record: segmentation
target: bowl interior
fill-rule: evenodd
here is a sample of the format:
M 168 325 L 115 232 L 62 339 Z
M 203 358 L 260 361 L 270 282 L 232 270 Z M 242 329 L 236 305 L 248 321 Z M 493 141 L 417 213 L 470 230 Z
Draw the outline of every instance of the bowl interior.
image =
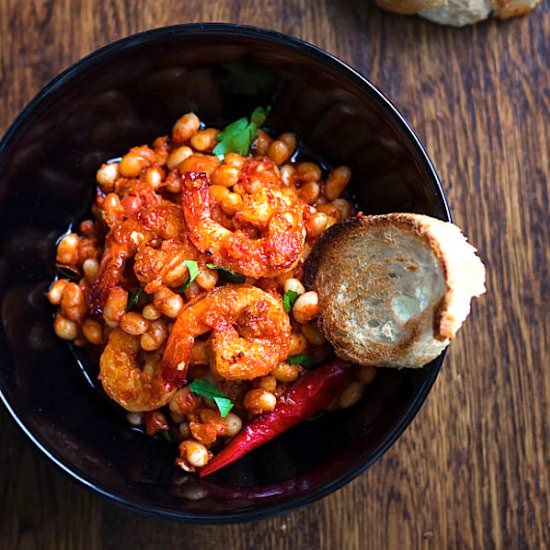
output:
M 295 131 L 305 147 L 333 165 L 348 164 L 353 170 L 351 192 L 364 213 L 411 211 L 448 219 L 448 212 L 433 170 L 411 132 L 375 89 L 340 63 L 312 47 L 277 34 L 233 26 L 191 25 L 145 33 L 103 49 L 68 70 L 36 98 L 11 128 L 0 147 L 0 297 L 2 321 L 0 335 L 0 389 L 7 406 L 39 446 L 72 475 L 101 492 L 140 509 L 186 519 L 208 521 L 244 519 L 284 510 L 320 496 L 350 479 L 379 456 L 412 419 L 435 378 L 441 360 L 417 371 L 383 370 L 360 403 L 348 410 L 313 418 L 202 483 L 174 468 L 175 448 L 129 429 L 123 414 L 95 388 L 96 366 L 85 363 L 83 369 L 70 349 L 52 333 L 52 310 L 42 295 L 54 275 L 55 241 L 71 224 L 83 216 L 93 199 L 96 169 L 105 159 L 120 156 L 131 146 L 149 143 L 157 136 L 168 133 L 174 120 L 184 112 L 195 111 L 208 124 L 222 125 L 262 104 L 273 106 L 268 122 L 273 131 Z

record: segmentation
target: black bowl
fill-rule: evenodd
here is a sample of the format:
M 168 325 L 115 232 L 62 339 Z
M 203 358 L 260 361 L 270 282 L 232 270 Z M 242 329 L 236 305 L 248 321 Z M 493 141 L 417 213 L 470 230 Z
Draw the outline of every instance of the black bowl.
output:
M 184 475 L 173 466 L 174 447 L 129 429 L 123 415 L 95 388 L 95 366 L 81 366 L 67 345 L 57 339 L 51 329 L 52 312 L 43 295 L 54 274 L 55 239 L 90 207 L 95 185 L 94 173 L 102 160 L 119 155 L 133 145 L 150 142 L 155 136 L 167 133 L 176 117 L 192 109 L 209 123 L 222 124 L 250 112 L 255 106 L 272 104 L 269 125 L 275 130 L 296 132 L 305 145 L 332 164 L 348 163 L 353 171 L 352 192 L 365 213 L 404 211 L 423 213 L 447 220 L 450 216 L 442 188 L 425 149 L 398 111 L 369 81 L 337 59 L 308 43 L 270 31 L 230 24 L 194 24 L 164 28 L 136 35 L 102 48 L 69 68 L 43 89 L 14 122 L 0 144 L 0 292 L 2 323 L 0 338 L 0 388 L 2 400 L 18 424 L 40 450 L 69 475 L 103 495 L 139 511 L 194 522 L 228 522 L 259 518 L 290 510 L 336 490 L 373 464 L 407 427 L 422 404 L 438 372 L 442 357 L 420 370 L 382 370 L 362 401 L 350 409 L 309 420 L 202 483 Z

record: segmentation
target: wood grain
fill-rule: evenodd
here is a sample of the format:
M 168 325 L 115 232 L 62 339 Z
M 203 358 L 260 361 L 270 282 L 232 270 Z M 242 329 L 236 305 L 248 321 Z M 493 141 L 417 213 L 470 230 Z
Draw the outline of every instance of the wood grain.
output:
M 82 0 L 0 0 L 0 132 L 4 131 L 22 107 L 50 79 L 69 64 L 98 47 L 133 32 L 169 24 L 197 21 L 232 21 L 266 26 L 307 39 L 332 52 L 368 75 L 398 104 L 426 143 L 447 190 L 455 218 L 479 248 L 489 270 L 489 294 L 474 305 L 471 320 L 452 347 L 443 370 L 427 402 L 407 432 L 373 468 L 340 491 L 315 504 L 285 516 L 251 524 L 220 527 L 194 527 L 139 517 L 89 494 L 57 472 L 41 458 L 2 409 L 0 419 L 0 549 L 234 548 L 413 549 L 543 548 L 550 543 L 550 404 L 549 251 L 550 233 L 548 196 L 550 95 L 549 47 L 550 23 L 548 3 L 530 16 L 503 22 L 488 22 L 464 29 L 443 28 L 415 18 L 383 13 L 363 0 L 218 0 L 214 2 L 163 0 Z

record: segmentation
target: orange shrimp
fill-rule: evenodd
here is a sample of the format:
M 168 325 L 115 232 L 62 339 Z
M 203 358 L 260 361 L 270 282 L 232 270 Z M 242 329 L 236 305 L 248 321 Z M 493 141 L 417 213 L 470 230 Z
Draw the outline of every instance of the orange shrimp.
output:
M 210 340 L 211 350 L 211 368 L 214 373 L 228 380 L 248 380 L 268 374 L 288 355 L 290 336 L 290 324 L 289 319 L 280 302 L 276 298 L 256 287 L 248 285 L 237 286 L 227 285 L 216 289 L 188 304 L 180 313 L 171 331 L 161 363 L 161 369 L 166 380 L 173 383 L 184 383 L 195 338 L 212 331 Z
M 113 226 L 107 236 L 104 253 L 100 263 L 98 275 L 90 293 L 90 314 L 95 315 L 101 315 L 109 291 L 120 282 L 127 260 L 135 254 L 139 247 L 146 244 L 156 237 L 163 239 L 173 239 L 185 233 L 185 227 L 181 209 L 176 205 L 159 197 L 156 201 L 153 197 L 148 200 L 151 206 L 142 208 Z
M 243 165 L 239 177 L 239 181 L 248 193 L 253 193 L 261 189 L 278 188 L 282 188 L 282 182 L 278 168 L 267 156 L 260 159 L 247 159 Z
M 176 387 L 164 381 L 159 366 L 159 358 L 154 358 L 141 368 L 137 360 L 137 355 L 140 348 L 139 337 L 129 335 L 117 327 L 110 334 L 108 342 L 100 358 L 100 373 L 99 377 L 105 391 L 111 398 L 128 411 L 137 412 L 154 410 L 167 404 L 175 393 Z
M 163 240 L 160 249 L 145 245 L 139 247 L 134 259 L 134 273 L 146 292 L 150 294 L 155 292 L 163 286 L 175 287 L 184 283 L 188 278 L 188 270 L 184 263 L 185 260 L 196 260 L 198 253 L 195 247 L 185 237 Z
M 278 212 L 283 211 L 294 206 L 298 200 L 298 194 L 290 189 L 262 188 L 251 194 L 245 194 L 243 198 L 243 207 L 234 215 L 234 224 L 236 228 L 246 228 L 247 224 L 261 231 L 267 230 L 272 217 Z
M 209 182 L 206 174 L 191 172 L 183 174 L 182 193 L 183 210 L 191 241 L 202 252 L 209 256 L 212 262 L 229 269 L 254 278 L 277 276 L 294 268 L 303 253 L 305 240 L 304 217 L 304 205 L 299 201 L 290 203 L 274 193 L 267 191 L 265 196 L 269 198 L 269 218 L 263 221 L 263 226 L 260 230 L 262 235 L 256 239 L 251 238 L 242 230 L 231 231 L 215 221 L 212 216 L 208 190 Z M 244 200 L 255 200 L 245 195 Z

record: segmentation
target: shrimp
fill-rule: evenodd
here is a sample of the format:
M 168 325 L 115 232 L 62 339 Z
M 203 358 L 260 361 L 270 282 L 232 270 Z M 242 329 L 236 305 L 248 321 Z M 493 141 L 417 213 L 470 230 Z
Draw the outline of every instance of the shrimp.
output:
M 139 211 L 137 216 L 138 220 L 143 226 L 145 230 L 150 232 L 162 239 L 172 239 L 182 235 L 186 230 L 181 208 L 182 207 L 164 199 L 160 204 L 152 207 L 143 209 Z
M 181 209 L 176 205 L 159 197 L 157 201 L 152 196 L 149 200 L 151 206 L 141 208 L 135 213 L 113 226 L 107 236 L 104 253 L 100 263 L 98 275 L 90 293 L 90 314 L 95 315 L 101 315 L 105 301 L 111 289 L 119 283 L 124 271 L 128 259 L 135 255 L 139 248 L 157 237 L 164 239 L 173 239 L 185 233 L 185 227 Z
M 137 356 L 140 346 L 138 337 L 129 335 L 120 329 L 116 328 L 110 334 L 108 342 L 100 358 L 100 380 L 107 395 L 128 411 L 133 412 L 149 411 L 157 409 L 167 404 L 174 394 L 177 388 L 165 382 L 161 374 L 158 360 L 147 363 L 141 368 L 137 360 Z
M 295 267 L 303 253 L 305 240 L 304 215 L 304 205 L 299 201 L 290 204 L 275 194 L 270 194 L 270 218 L 262 221 L 264 226 L 261 238 L 253 239 L 241 230 L 231 231 L 213 220 L 208 191 L 208 179 L 206 175 L 193 172 L 183 174 L 182 195 L 183 211 L 190 239 L 199 250 L 209 256 L 214 263 L 253 278 L 272 277 L 288 271 Z
M 297 201 L 297 195 L 294 196 L 279 189 L 262 189 L 252 194 L 245 195 L 243 198 L 243 207 L 234 215 L 234 223 L 236 228 L 245 228 L 249 224 L 260 231 L 264 231 L 268 229 L 270 221 L 277 212 L 285 210 L 292 207 Z
M 158 249 L 147 245 L 139 247 L 134 259 L 134 272 L 138 280 L 144 287 L 145 292 L 152 293 L 164 286 L 174 287 L 183 284 L 187 279 L 188 270 L 184 263 L 185 260 L 194 260 L 198 257 L 197 249 L 183 236 L 182 238 L 164 240 Z
M 233 286 L 228 285 L 216 288 L 193 302 L 189 302 L 180 313 L 171 331 L 161 363 L 161 369 L 166 380 L 173 383 L 184 383 L 195 338 L 211 331 L 210 343 L 212 350 L 210 357 L 212 371 L 221 377 L 230 380 L 248 380 L 268 374 L 288 355 L 290 336 L 290 324 L 289 319 L 280 302 L 274 297 L 258 288 L 249 285 Z
M 239 181 L 248 193 L 254 193 L 260 189 L 275 188 L 281 188 L 282 184 L 279 171 L 275 164 L 267 157 L 259 159 L 249 159 L 244 162 L 239 177 Z
M 139 244 L 147 239 L 143 234 L 141 226 L 134 217 L 115 222 L 106 237 L 104 251 L 100 263 L 97 277 L 91 289 L 90 296 L 90 315 L 102 315 L 104 304 L 111 289 L 119 284 L 128 258 L 131 257 L 132 252 Z

